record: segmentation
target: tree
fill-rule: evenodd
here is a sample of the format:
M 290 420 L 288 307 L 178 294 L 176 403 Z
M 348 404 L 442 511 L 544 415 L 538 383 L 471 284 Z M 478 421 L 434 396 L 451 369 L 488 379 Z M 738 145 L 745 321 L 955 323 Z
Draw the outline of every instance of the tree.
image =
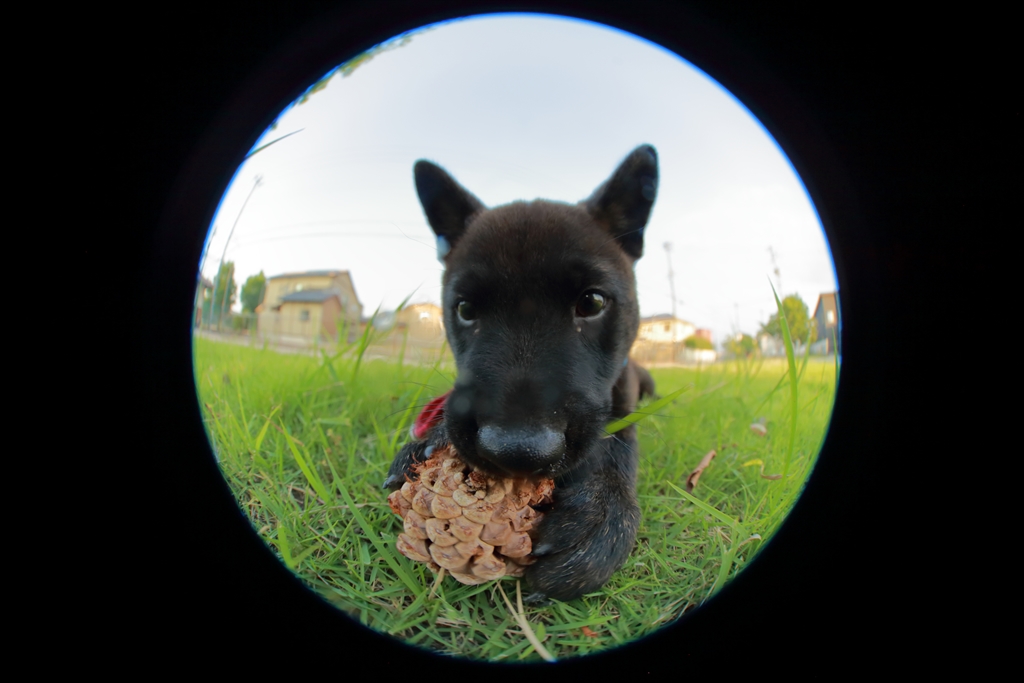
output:
M 713 350 L 714 348 L 713 344 L 708 340 L 702 337 L 690 336 L 685 339 L 683 343 L 686 348 L 695 349 Z
M 243 313 L 251 313 L 255 312 L 255 308 L 262 302 L 265 290 L 266 282 L 266 278 L 262 270 L 256 275 L 250 276 L 243 285 L 240 295 Z
M 749 335 L 741 333 L 730 339 L 725 344 L 725 348 L 729 353 L 738 358 L 743 357 L 748 357 L 755 353 L 757 349 L 757 344 L 755 339 Z
M 810 318 L 808 307 L 796 293 L 782 298 L 782 306 L 794 345 L 798 342 L 813 342 L 816 335 L 816 326 Z M 777 311 L 771 315 L 767 323 L 762 324 L 760 332 L 778 338 L 782 337 L 781 325 Z
M 412 41 L 413 36 L 432 29 L 429 27 L 421 27 L 421 28 L 404 33 L 375 46 L 357 55 L 333 69 L 307 89 L 305 93 L 295 102 L 298 106 L 307 102 L 312 95 L 325 89 L 331 80 L 339 73 L 345 78 L 350 76 L 360 66 L 370 61 L 377 55 L 406 45 Z M 276 126 L 276 122 L 272 127 Z
M 237 285 L 234 279 L 234 262 L 225 262 L 221 266 L 218 274 L 215 278 L 212 293 L 208 290 L 204 299 L 204 317 L 208 315 L 206 322 L 209 324 L 215 321 L 220 322 L 223 315 L 228 314 L 236 299 Z

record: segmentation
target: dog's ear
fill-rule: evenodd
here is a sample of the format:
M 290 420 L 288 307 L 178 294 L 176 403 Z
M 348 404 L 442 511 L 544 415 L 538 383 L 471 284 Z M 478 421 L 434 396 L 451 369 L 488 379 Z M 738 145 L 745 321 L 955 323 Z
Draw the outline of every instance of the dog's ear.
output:
M 438 257 L 443 258 L 464 232 L 468 221 L 473 215 L 486 208 L 477 198 L 462 187 L 443 169 L 425 160 L 418 160 L 414 166 L 414 175 L 417 192 L 430 226 L 438 238 Z
M 644 145 L 635 149 L 620 165 L 610 178 L 597 189 L 583 204 L 590 214 L 616 238 L 626 253 L 635 260 L 643 255 L 643 235 L 656 195 L 658 180 L 657 153 L 651 145 Z

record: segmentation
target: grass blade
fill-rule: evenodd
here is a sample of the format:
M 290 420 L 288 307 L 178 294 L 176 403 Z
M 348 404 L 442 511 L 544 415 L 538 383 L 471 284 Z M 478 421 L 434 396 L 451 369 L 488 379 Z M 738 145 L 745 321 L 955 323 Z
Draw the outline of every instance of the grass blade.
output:
M 329 505 L 334 505 L 334 500 L 325 486 L 319 475 L 312 466 L 311 461 L 301 454 L 296 446 L 294 439 L 282 424 L 282 431 L 285 436 L 289 448 L 292 453 L 297 464 L 307 480 L 324 502 Z
M 378 531 L 363 517 L 349 493 L 335 473 L 335 486 L 347 506 L 349 511 L 363 532 L 364 537 L 370 542 L 396 575 L 414 595 L 418 596 L 425 592 L 425 587 L 421 585 L 399 564 L 391 547 L 383 542 Z
M 839 366 L 839 355 L 836 336 L 836 329 L 834 326 L 831 331 L 832 335 L 834 355 L 835 367 L 835 380 L 838 384 Z
M 789 375 L 783 374 L 774 387 L 765 397 L 758 407 L 753 413 L 756 416 L 775 394 L 783 384 Z
M 707 503 L 697 498 L 674 484 L 670 481 L 666 481 L 666 483 L 686 499 L 700 509 L 718 519 L 743 534 L 746 533 L 744 527 L 736 520 L 723 513 Z
M 378 306 L 366 325 L 363 332 L 358 341 L 356 351 L 356 355 L 351 376 L 351 381 L 355 381 L 365 353 L 367 349 L 373 341 L 374 324 L 380 312 L 380 306 Z
M 287 538 L 283 524 L 279 521 L 277 524 L 277 546 L 283 561 L 289 569 L 295 570 L 295 564 L 292 557 L 290 549 L 290 545 Z
M 798 414 L 798 383 L 792 339 L 788 323 L 785 316 L 783 306 L 774 287 L 769 280 L 777 305 L 784 344 L 786 350 L 788 365 L 788 372 L 791 387 L 790 410 L 790 430 L 789 441 L 783 468 L 783 481 L 786 481 L 795 443 Z
M 249 158 L 272 145 L 290 136 L 302 131 L 305 129 L 300 129 L 280 137 L 253 150 L 246 155 L 245 159 Z
M 259 450 L 264 439 L 273 417 L 277 412 L 281 406 L 274 407 L 257 436 L 254 443 L 254 452 L 258 453 Z
M 556 662 L 556 660 L 547 650 L 539 640 L 522 612 L 521 591 L 517 580 L 517 599 L 519 607 L 519 611 L 516 610 L 502 588 L 499 581 L 496 585 L 513 617 L 534 649 L 545 661 L 552 662 Z
M 693 387 L 692 384 L 673 392 L 666 396 L 645 406 L 642 410 L 635 411 L 623 418 L 607 425 L 605 429 L 606 437 L 611 435 L 654 414 L 659 410 L 672 402 L 676 398 Z

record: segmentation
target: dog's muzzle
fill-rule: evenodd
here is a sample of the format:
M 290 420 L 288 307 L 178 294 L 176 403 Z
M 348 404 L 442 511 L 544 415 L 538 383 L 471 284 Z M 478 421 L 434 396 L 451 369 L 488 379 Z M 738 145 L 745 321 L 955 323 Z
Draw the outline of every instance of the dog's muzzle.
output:
M 534 474 L 556 463 L 563 457 L 565 450 L 565 434 L 546 427 L 532 428 L 505 428 L 498 426 L 486 425 L 479 429 L 477 436 L 477 450 L 479 455 L 503 470 L 513 474 Z

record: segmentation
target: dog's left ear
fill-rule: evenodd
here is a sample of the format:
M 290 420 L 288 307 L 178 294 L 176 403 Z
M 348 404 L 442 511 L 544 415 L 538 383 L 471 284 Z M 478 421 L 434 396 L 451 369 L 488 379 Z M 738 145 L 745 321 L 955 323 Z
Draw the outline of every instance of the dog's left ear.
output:
M 438 239 L 438 257 L 443 260 L 451 248 L 462 235 L 471 217 L 486 208 L 481 201 L 456 182 L 445 170 L 436 165 L 424 160 L 418 160 L 414 166 L 414 176 L 417 192 L 429 224 Z
M 583 204 L 587 211 L 617 239 L 625 252 L 635 260 L 643 255 L 643 234 L 656 196 L 658 180 L 657 153 L 652 145 L 644 145 L 635 149 L 620 165 L 610 178 L 597 189 Z

